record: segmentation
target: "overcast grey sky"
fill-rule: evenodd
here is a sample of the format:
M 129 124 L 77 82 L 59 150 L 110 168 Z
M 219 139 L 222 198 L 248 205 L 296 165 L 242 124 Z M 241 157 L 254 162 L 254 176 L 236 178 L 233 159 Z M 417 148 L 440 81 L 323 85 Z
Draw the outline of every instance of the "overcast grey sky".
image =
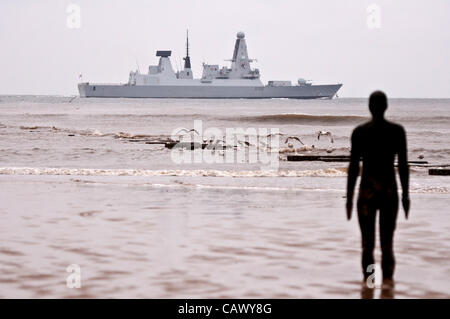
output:
M 0 94 L 47 94 L 68 95 L 77 94 L 78 74 L 83 73 L 83 81 L 96 82 L 127 82 L 130 69 L 136 69 L 136 59 L 142 72 L 146 70 L 149 64 L 157 64 L 156 49 L 172 49 L 172 63 L 175 69 L 185 52 L 185 31 L 189 27 L 192 65 L 196 77 L 201 76 L 201 62 L 227 64 L 222 60 L 231 58 L 237 31 L 245 31 L 250 56 L 259 60 L 253 65 L 261 69 L 263 81 L 280 80 L 313 79 L 315 83 L 344 83 L 340 97 L 365 97 L 375 89 L 383 89 L 392 97 L 450 97 L 450 0 L 425 1 L 353 0 L 342 1 L 330 0 L 273 0 L 269 1 L 219 0 L 164 1 L 142 0 L 1 0 L 0 5 Z M 72 3 L 80 7 L 81 27 L 72 29 L 67 26 L 67 6 Z M 367 11 L 370 4 L 377 4 L 380 10 L 379 28 L 370 28 L 367 23 L 369 17 L 373 23 L 374 11 Z

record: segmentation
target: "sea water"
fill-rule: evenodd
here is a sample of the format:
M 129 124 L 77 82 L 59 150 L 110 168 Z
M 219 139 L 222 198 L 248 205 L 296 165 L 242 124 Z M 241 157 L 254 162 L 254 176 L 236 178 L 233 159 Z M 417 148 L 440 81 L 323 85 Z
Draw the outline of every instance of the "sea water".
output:
M 361 297 L 360 237 L 356 214 L 349 223 L 345 215 L 346 162 L 288 162 L 286 155 L 347 155 L 350 147 L 349 137 L 354 127 L 370 119 L 366 99 L 302 100 L 269 99 L 265 100 L 86 99 L 51 96 L 0 96 L 0 297 L 49 298 L 55 297 L 208 298 L 357 298 Z M 428 175 L 428 167 L 411 166 L 410 192 L 411 204 L 410 218 L 406 221 L 400 208 L 394 242 L 397 262 L 395 288 L 387 297 L 406 298 L 450 297 L 450 177 Z M 201 121 L 202 129 L 215 128 L 225 133 L 227 128 L 276 129 L 284 135 L 278 136 L 277 161 L 277 169 L 268 169 L 258 162 L 175 162 L 173 151 L 160 144 L 146 144 L 145 141 L 166 141 L 180 128 L 194 129 L 194 121 Z M 450 164 L 450 99 L 390 99 L 386 117 L 403 125 L 407 131 L 409 160 L 424 161 L 437 166 Z M 79 266 L 81 288 L 69 288 L 70 265 Z M 318 137 L 317 131 L 330 131 L 333 136 L 333 144 L 327 135 Z M 295 140 L 285 141 L 288 136 L 297 136 L 303 144 Z M 382 290 L 375 289 L 375 298 L 383 297 Z

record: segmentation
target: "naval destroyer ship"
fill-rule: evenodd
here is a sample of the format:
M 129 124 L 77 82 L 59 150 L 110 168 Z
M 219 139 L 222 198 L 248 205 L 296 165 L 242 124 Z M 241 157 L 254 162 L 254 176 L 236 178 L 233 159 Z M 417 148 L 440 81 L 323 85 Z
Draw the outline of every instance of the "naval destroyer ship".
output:
M 303 79 L 299 79 L 297 84 L 292 85 L 291 81 L 269 81 L 266 85 L 261 81 L 259 69 L 249 66 L 254 60 L 248 57 L 247 47 L 244 32 L 238 32 L 230 67 L 220 67 L 216 64 L 203 64 L 203 72 L 201 78 L 194 79 L 189 53 L 189 39 L 187 35 L 186 48 L 186 57 L 184 57 L 184 68 L 180 71 L 175 72 L 172 67 L 170 59 L 171 51 L 165 50 L 158 50 L 155 55 L 160 58 L 158 65 L 150 65 L 147 74 L 143 74 L 138 71 L 130 72 L 128 83 L 122 84 L 105 84 L 84 82 L 78 84 L 80 97 L 129 98 L 251 98 L 282 98 L 305 99 L 332 99 L 343 84 L 315 85 Z

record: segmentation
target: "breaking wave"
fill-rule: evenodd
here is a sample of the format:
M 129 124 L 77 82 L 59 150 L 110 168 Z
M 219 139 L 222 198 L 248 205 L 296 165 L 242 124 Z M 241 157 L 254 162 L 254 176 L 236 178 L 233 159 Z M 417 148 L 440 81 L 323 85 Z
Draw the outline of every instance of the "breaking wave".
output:
M 300 124 L 337 124 L 356 123 L 360 123 L 369 119 L 361 116 L 353 116 L 323 115 L 294 114 L 270 114 L 268 115 L 250 116 L 246 117 L 232 118 L 234 120 L 257 122 L 287 123 Z
M 116 134 L 110 133 L 103 133 L 96 129 L 90 130 L 91 129 L 83 130 L 79 130 L 63 128 L 59 128 L 54 126 L 41 126 L 36 125 L 32 126 L 20 126 L 19 128 L 22 130 L 28 130 L 32 131 L 39 130 L 43 130 L 56 133 L 61 132 L 63 133 L 74 134 L 85 136 L 113 136 Z
M 424 186 L 420 187 L 411 187 L 410 190 L 411 193 L 435 193 L 446 194 L 450 193 L 450 189 L 448 187 L 430 186 Z
M 450 117 L 448 116 L 424 116 L 420 117 L 420 122 L 422 123 L 426 122 L 427 123 L 437 124 L 438 123 L 447 123 L 450 121 Z M 397 120 L 401 122 L 416 122 L 418 121 L 417 117 L 398 117 Z
M 75 129 L 61 128 L 53 126 L 41 126 L 35 125 L 33 126 L 20 126 L 19 128 L 22 130 L 27 130 L 31 131 L 42 130 L 55 133 L 66 133 L 72 135 L 88 136 L 101 137 L 112 137 L 122 139 L 146 139 L 144 138 L 153 139 L 168 139 L 171 135 L 162 135 L 140 134 L 135 134 L 126 132 L 106 133 L 100 131 L 96 129 L 77 130 Z M 0 124 L 0 128 L 2 127 Z
M 219 177 L 244 178 L 267 177 L 342 177 L 346 176 L 347 168 L 335 168 L 311 170 L 305 170 L 237 171 L 213 170 L 154 170 L 132 169 L 98 169 L 76 168 L 49 168 L 15 167 L 2 167 L 0 170 L 0 175 L 27 175 L 92 176 L 139 176 L 158 177 L 162 176 L 183 177 Z M 287 191 L 292 190 L 336 191 L 344 191 L 346 189 L 324 188 L 312 186 L 292 187 L 285 187 L 265 185 L 209 185 L 177 180 L 173 181 L 169 181 L 169 183 L 156 183 L 142 182 L 135 185 L 155 187 L 183 187 L 231 189 Z M 450 194 L 450 188 L 443 186 L 413 185 L 409 188 L 411 193 L 425 193 L 446 194 Z M 74 178 L 70 180 L 78 183 L 109 184 L 103 181 L 82 180 L 78 178 Z
M 263 186 L 233 185 L 213 185 L 203 184 L 189 183 L 176 180 L 174 184 L 148 183 L 143 183 L 142 186 L 159 187 L 163 188 L 184 187 L 192 187 L 200 189 L 217 189 L 230 190 L 235 189 L 239 190 L 262 191 L 323 191 L 342 192 L 346 189 L 329 188 L 311 187 L 306 186 L 298 187 L 285 187 Z M 424 186 L 422 187 L 411 187 L 410 191 L 411 193 L 434 194 L 450 194 L 450 189 L 446 187 L 430 186 Z M 88 183 L 92 183 L 92 181 L 82 181 Z
M 198 177 L 337 177 L 346 176 L 347 168 L 335 168 L 311 170 L 263 170 L 243 171 L 233 170 L 229 171 L 223 170 L 155 170 L 133 169 L 103 169 L 81 168 L 73 168 L 19 167 L 2 167 L 0 170 L 0 175 L 52 175 L 85 176 L 175 176 Z
M 420 148 L 414 148 L 410 151 L 413 152 L 426 152 L 434 154 L 443 154 L 450 155 L 450 149 L 440 148 L 442 149 L 438 149 Z

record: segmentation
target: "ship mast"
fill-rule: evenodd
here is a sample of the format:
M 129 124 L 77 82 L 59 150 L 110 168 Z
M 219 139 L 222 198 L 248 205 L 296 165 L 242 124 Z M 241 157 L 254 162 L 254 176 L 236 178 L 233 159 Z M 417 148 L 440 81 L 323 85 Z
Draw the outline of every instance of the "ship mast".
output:
M 187 29 L 186 38 L 186 56 L 187 57 L 183 58 L 185 62 L 184 67 L 186 69 L 191 69 L 191 66 L 189 54 L 189 42 L 188 35 L 188 31 Z

